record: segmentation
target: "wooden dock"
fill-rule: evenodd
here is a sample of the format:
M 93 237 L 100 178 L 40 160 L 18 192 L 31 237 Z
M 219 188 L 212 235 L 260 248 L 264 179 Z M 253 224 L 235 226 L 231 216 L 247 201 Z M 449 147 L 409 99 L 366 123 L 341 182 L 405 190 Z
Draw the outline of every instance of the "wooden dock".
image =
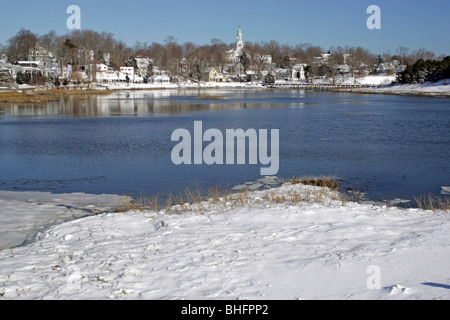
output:
M 345 89 L 368 88 L 376 88 L 381 86 L 379 85 L 366 85 L 362 84 L 344 85 L 321 84 L 296 83 L 277 83 L 275 84 L 265 85 L 269 88 L 280 89 L 293 89 L 316 90 L 324 90 Z

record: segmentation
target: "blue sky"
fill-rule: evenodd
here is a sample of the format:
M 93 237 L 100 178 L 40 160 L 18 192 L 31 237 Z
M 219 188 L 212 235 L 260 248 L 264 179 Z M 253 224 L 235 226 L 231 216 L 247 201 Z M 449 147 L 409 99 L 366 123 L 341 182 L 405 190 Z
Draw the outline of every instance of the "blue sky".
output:
M 409 1 L 401 0 L 270 0 L 149 0 L 145 1 L 133 0 L 124 1 L 106 0 L 56 0 L 23 1 L 19 2 L 0 0 L 1 19 L 0 24 L 0 43 L 4 44 L 23 27 L 41 35 L 54 29 L 59 35 L 69 33 L 65 23 L 69 16 L 66 12 L 68 5 L 78 5 L 81 9 L 81 28 L 111 32 L 117 38 L 132 46 L 137 41 L 150 43 L 163 41 L 167 36 L 172 35 L 181 43 L 188 41 L 198 44 L 210 43 L 211 38 L 218 38 L 227 43 L 235 42 L 237 27 L 241 26 L 245 41 L 260 42 L 274 39 L 283 44 L 311 43 L 327 49 L 333 46 L 361 46 L 378 54 L 390 50 L 394 52 L 400 46 L 408 47 L 413 50 L 424 47 L 438 54 L 450 54 L 450 0 Z M 378 5 L 381 9 L 381 30 L 369 30 L 365 24 L 369 16 L 366 12 L 368 5 Z

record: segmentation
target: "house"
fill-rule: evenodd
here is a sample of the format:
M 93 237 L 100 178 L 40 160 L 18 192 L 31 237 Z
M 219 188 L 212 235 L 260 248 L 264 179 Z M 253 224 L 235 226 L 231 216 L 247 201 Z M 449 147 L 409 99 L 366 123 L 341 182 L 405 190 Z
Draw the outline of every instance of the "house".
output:
M 261 64 L 267 66 L 271 65 L 272 63 L 272 56 L 270 55 L 262 55 L 255 53 L 252 57 L 254 61 L 255 61 L 259 64 Z
M 120 67 L 119 69 L 121 74 L 126 75 L 130 76 L 129 77 L 134 75 L 134 67 Z
M 106 83 L 118 82 L 120 79 L 118 75 L 113 69 L 113 68 L 109 67 L 105 64 L 96 64 L 96 72 L 95 77 L 96 81 Z
M 327 64 L 329 59 L 330 59 L 331 55 L 330 53 L 322 53 L 321 56 L 315 57 L 314 58 L 314 64 L 319 65 Z
M 295 64 L 292 69 L 293 69 L 293 77 L 297 78 L 299 80 L 305 80 L 305 68 L 307 65 L 308 64 L 299 63 L 297 64 Z
M 17 61 L 16 64 L 22 67 L 23 71 L 27 71 L 33 73 L 39 73 L 43 74 L 43 71 L 40 66 L 42 64 L 38 61 Z
M 96 68 L 97 72 L 104 72 L 108 71 L 108 66 L 104 64 L 96 64 Z
M 293 74 L 293 69 L 282 68 L 278 68 L 274 70 L 276 75 L 276 78 L 279 79 L 283 79 L 285 80 L 292 79 L 294 75 Z
M 346 75 L 350 73 L 350 67 L 346 64 L 336 65 L 336 70 L 342 75 Z
M 120 67 L 119 70 L 119 77 L 121 81 L 134 82 L 134 67 Z
M 201 81 L 210 82 L 223 82 L 223 76 L 215 67 L 211 67 L 203 70 L 201 74 Z
M 15 65 L 7 63 L 0 65 L 0 71 L 6 72 L 15 80 L 19 72 L 24 72 L 24 71 L 23 67 L 19 65 Z
M 137 69 L 137 74 L 142 77 L 145 77 L 148 71 L 149 65 L 150 67 L 152 63 L 151 59 L 144 57 L 137 57 L 135 58 Z
M 97 71 L 96 76 L 96 81 L 99 82 L 108 83 L 119 82 L 120 80 L 120 79 L 117 73 L 112 70 L 107 69 L 106 71 Z
M 155 75 L 151 77 L 150 76 L 149 82 L 156 83 L 170 83 L 170 77 L 166 75 Z
M 52 71 L 52 66 L 54 58 L 52 53 L 48 50 L 40 46 L 37 42 L 34 47 L 30 49 L 28 57 L 28 60 L 38 62 L 43 75 L 47 77 L 51 75 Z

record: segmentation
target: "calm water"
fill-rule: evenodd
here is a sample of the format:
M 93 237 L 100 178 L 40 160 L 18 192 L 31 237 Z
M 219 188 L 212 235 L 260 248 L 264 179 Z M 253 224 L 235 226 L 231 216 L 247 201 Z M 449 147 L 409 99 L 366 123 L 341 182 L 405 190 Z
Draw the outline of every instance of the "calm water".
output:
M 170 152 L 176 143 L 171 141 L 171 133 L 178 128 L 185 128 L 192 132 L 194 121 L 202 120 L 204 129 L 217 128 L 223 132 L 227 129 L 280 129 L 280 162 L 279 177 L 332 175 L 343 178 L 346 184 L 362 188 L 370 199 L 377 200 L 400 198 L 409 198 L 429 192 L 440 194 L 442 186 L 450 186 L 450 99 L 434 98 L 294 91 L 237 90 L 169 90 L 120 92 L 109 96 L 94 96 L 87 98 L 67 98 L 41 106 L 28 106 L 0 105 L 0 190 L 50 191 L 55 193 L 82 192 L 99 194 L 106 193 L 135 195 L 177 192 L 192 186 L 234 185 L 258 179 L 260 165 L 173 165 Z M 225 99 L 199 99 L 208 95 Z

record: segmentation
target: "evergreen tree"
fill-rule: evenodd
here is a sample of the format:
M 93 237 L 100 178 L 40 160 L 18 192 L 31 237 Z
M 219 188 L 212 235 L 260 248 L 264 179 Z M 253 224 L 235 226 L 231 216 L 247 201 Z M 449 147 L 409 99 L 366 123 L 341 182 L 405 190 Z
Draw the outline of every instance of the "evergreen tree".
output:
M 243 52 L 241 56 L 240 57 L 240 62 L 242 65 L 244 69 L 244 73 L 246 72 L 250 65 L 250 60 L 246 52 Z
M 265 77 L 263 83 L 266 85 L 274 84 L 275 83 L 275 79 L 274 76 L 270 73 L 268 73 Z
M 404 71 L 397 76 L 397 82 L 404 84 L 411 84 L 429 82 L 427 81 L 436 82 L 445 79 L 450 78 L 450 56 L 446 56 L 443 60 L 439 61 L 435 60 L 425 60 L 421 59 L 417 60 L 414 64 L 408 65 Z
M 308 83 L 309 82 L 312 70 L 311 66 L 309 65 L 307 65 L 304 67 L 305 79 Z
M 31 80 L 31 76 L 29 72 L 25 72 L 19 71 L 16 76 L 16 80 L 17 84 L 29 84 Z

